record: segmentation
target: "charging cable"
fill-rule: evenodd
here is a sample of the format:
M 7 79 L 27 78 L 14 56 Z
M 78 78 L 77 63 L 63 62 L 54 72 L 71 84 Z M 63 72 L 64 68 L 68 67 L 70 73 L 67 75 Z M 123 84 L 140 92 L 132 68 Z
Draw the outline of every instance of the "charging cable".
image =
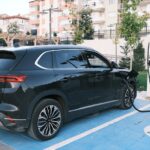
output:
M 132 99 L 132 95 L 131 97 L 132 94 L 129 82 L 127 80 L 123 79 L 123 80 L 127 87 L 129 91 L 130 99 L 131 105 L 132 103 L 133 108 L 139 112 L 143 113 L 150 112 L 150 110 L 139 110 L 135 105 Z

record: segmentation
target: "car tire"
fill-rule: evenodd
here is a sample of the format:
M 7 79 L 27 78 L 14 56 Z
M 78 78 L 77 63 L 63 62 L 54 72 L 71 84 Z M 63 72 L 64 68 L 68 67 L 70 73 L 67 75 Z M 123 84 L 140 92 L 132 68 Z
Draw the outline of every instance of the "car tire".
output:
M 43 141 L 48 140 L 54 137 L 59 131 L 63 123 L 63 113 L 61 105 L 55 100 L 53 99 L 44 99 L 37 105 L 33 112 L 32 117 L 29 128 L 28 129 L 28 135 L 37 140 L 41 140 Z
M 123 109 L 130 109 L 132 107 L 132 103 L 133 101 L 134 103 L 134 100 L 136 96 L 136 92 L 134 86 L 130 84 L 131 96 L 129 90 L 127 86 L 124 86 L 122 91 L 121 102 L 120 108 Z M 131 103 L 131 100 L 129 99 L 132 99 L 132 101 Z

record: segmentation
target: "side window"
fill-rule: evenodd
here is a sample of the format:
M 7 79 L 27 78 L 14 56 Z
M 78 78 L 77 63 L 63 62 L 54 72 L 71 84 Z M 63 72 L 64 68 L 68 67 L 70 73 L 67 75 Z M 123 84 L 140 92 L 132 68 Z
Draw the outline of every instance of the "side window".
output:
M 41 68 L 45 69 L 49 69 L 52 68 L 52 53 L 51 52 L 48 52 L 44 53 L 40 56 L 38 61 L 36 61 L 36 65 Z
M 70 69 L 75 68 L 87 68 L 88 64 L 87 66 L 87 61 L 83 58 L 82 53 L 78 50 L 62 50 L 54 52 L 55 53 L 56 63 L 56 67 L 59 68 L 72 68 Z
M 108 64 L 99 56 L 97 56 L 99 55 L 93 52 L 87 52 L 86 55 L 86 57 L 88 61 L 90 68 L 109 68 Z

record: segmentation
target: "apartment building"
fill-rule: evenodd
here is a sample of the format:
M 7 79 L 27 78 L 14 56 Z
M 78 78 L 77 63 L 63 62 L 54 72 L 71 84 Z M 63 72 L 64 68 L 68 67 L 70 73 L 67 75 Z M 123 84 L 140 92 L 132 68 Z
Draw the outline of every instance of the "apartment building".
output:
M 6 14 L 1 14 L 0 17 L 0 28 L 1 28 L 3 32 L 7 32 L 7 28 L 9 24 L 10 25 L 12 23 L 16 22 L 19 28 L 19 31 L 23 33 L 25 33 L 29 31 L 30 31 L 29 18 L 28 18 L 25 16 L 18 15 L 10 16 Z
M 31 25 L 38 30 L 38 34 L 43 36 L 47 36 L 49 33 L 49 26 L 50 20 L 48 14 L 44 13 L 43 15 L 43 10 L 46 10 L 52 7 L 52 8 L 56 8 L 59 10 L 52 11 L 52 19 L 51 23 L 53 32 L 59 33 L 60 36 L 66 37 L 72 34 L 71 20 L 73 16 L 70 14 L 70 10 L 73 9 L 77 9 L 76 11 L 89 7 L 92 11 L 92 15 L 93 25 L 95 32 L 99 32 L 104 33 L 102 32 L 106 29 L 115 28 L 115 25 L 118 21 L 118 11 L 120 7 L 120 0 L 70 0 L 67 4 L 65 0 L 34 0 L 29 2 L 30 6 L 30 13 Z
M 74 8 L 76 4 L 76 0 L 74 1 L 67 2 L 67 4 L 65 0 L 34 0 L 29 2 L 30 10 L 30 23 L 32 26 L 32 28 L 34 28 L 38 30 L 38 35 L 48 37 L 50 30 L 50 12 L 47 10 L 51 8 L 51 19 L 52 33 L 59 33 L 59 36 L 61 36 L 65 37 L 70 36 L 72 32 L 72 28 L 70 22 L 72 15 L 70 14 L 70 10 Z
M 120 0 L 85 0 L 83 4 L 84 8 L 90 8 L 92 11 L 92 16 L 93 26 L 95 33 L 101 35 L 101 37 L 104 37 L 108 35 L 111 29 L 112 31 L 116 29 L 116 25 L 119 23 L 120 19 L 120 12 L 122 8 L 122 1 Z
M 68 0 L 66 4 L 66 0 L 32 0 L 34 1 L 30 1 L 30 18 L 32 26 L 32 28 L 34 28 L 38 29 L 38 34 L 42 36 L 48 36 L 49 32 L 49 25 L 50 23 L 49 14 L 43 13 L 42 14 L 43 10 L 46 10 L 52 7 L 54 9 L 52 12 L 52 19 L 51 23 L 52 27 L 52 33 L 55 32 L 59 34 L 59 36 L 66 37 L 68 37 L 73 33 L 71 25 L 71 20 L 73 16 L 71 15 L 70 10 L 75 8 L 77 12 L 78 11 L 85 8 L 90 8 L 92 11 L 92 16 L 93 26 L 95 33 L 95 34 L 99 34 L 100 36 L 105 38 L 110 37 L 110 34 L 115 35 L 115 32 L 117 25 L 120 21 L 120 13 L 123 8 L 122 1 L 123 0 Z M 150 12 L 150 0 L 143 0 L 140 5 L 138 9 L 138 14 L 145 12 Z M 148 26 L 150 26 L 150 20 L 148 20 Z

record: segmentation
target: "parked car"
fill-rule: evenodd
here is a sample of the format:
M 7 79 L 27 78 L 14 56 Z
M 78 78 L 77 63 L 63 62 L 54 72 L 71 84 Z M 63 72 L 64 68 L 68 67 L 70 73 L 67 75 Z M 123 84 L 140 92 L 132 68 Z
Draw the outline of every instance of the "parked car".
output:
M 32 138 L 43 140 L 47 140 L 55 136 L 58 132 L 63 124 L 74 119 L 88 114 L 95 113 L 101 110 L 112 107 L 119 107 L 124 109 L 128 109 L 132 107 L 130 99 L 132 97 L 133 101 L 136 96 L 136 75 L 128 70 L 119 68 L 108 60 L 102 55 L 90 48 L 75 46 L 65 46 L 61 45 L 59 46 L 42 46 L 32 47 L 10 48 L 0 50 L 0 120 L 4 126 L 9 129 L 22 132 L 27 131 Z M 124 81 L 127 81 L 130 85 L 132 94 L 128 94 L 130 93 Z

